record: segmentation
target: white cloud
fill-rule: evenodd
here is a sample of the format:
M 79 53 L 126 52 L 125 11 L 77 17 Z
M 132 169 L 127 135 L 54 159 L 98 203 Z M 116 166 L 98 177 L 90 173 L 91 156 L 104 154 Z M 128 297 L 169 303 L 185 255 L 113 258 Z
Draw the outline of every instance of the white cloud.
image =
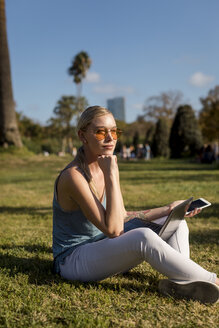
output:
M 190 77 L 189 82 L 191 84 L 197 87 L 202 87 L 206 86 L 214 80 L 215 78 L 214 76 L 206 75 L 201 72 L 197 72 L 195 73 Z
M 88 72 L 86 76 L 85 81 L 89 83 L 96 83 L 100 82 L 100 75 L 98 73 L 94 72 Z
M 130 86 L 118 86 L 111 84 L 100 84 L 102 85 L 95 86 L 93 89 L 94 92 L 96 93 L 105 94 L 120 95 L 133 94 L 134 92 L 134 88 Z

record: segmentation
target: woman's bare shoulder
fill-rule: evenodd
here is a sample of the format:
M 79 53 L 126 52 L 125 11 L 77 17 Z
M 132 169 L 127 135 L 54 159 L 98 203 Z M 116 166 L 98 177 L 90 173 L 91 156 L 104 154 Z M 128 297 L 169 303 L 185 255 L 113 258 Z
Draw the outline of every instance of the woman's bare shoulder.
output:
M 60 176 L 59 181 L 68 185 L 74 183 L 72 184 L 79 183 L 87 183 L 82 170 L 78 165 L 77 163 L 74 163 L 69 166 L 66 166 L 66 167 L 62 172 Z
M 67 166 L 61 173 L 58 180 L 57 189 L 58 200 L 60 204 L 61 207 L 66 210 L 75 210 L 82 206 L 80 204 L 80 198 L 82 198 L 82 195 L 86 195 L 89 194 L 89 190 L 88 184 L 81 171 L 78 167 L 79 166 L 72 164 L 74 165 Z

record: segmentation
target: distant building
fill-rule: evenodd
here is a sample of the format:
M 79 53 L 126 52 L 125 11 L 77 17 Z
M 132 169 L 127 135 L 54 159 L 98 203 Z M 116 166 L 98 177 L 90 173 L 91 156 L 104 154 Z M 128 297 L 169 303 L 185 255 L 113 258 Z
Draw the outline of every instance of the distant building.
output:
M 115 97 L 117 98 L 108 99 L 107 102 L 107 107 L 113 114 L 116 119 L 123 121 L 125 121 L 125 101 L 124 97 Z

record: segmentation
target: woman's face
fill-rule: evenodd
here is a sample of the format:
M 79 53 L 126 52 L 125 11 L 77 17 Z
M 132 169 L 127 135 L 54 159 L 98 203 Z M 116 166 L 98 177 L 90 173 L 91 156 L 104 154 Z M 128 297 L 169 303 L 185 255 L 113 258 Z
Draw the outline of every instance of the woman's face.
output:
M 118 140 L 113 139 L 113 135 L 115 135 L 116 123 L 114 118 L 111 114 L 107 114 L 102 116 L 94 118 L 84 133 L 84 137 L 86 141 L 85 144 L 94 155 L 112 155 L 114 151 L 117 141 Z

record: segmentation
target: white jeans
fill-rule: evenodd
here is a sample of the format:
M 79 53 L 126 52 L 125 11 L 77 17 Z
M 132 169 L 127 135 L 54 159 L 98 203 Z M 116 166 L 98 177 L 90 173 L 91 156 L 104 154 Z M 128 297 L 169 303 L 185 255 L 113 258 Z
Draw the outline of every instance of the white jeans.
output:
M 77 247 L 70 255 L 65 258 L 64 264 L 60 264 L 60 273 L 63 278 L 71 280 L 77 280 L 85 282 L 92 281 L 98 281 L 113 275 L 127 271 L 144 261 L 148 262 L 152 267 L 170 279 L 180 281 L 199 280 L 215 282 L 216 278 L 216 274 L 207 271 L 190 259 L 189 254 L 188 227 L 184 219 L 176 230 L 167 242 L 163 240 L 153 231 L 147 227 L 141 227 L 131 230 L 116 238 L 107 238 L 102 240 Z

